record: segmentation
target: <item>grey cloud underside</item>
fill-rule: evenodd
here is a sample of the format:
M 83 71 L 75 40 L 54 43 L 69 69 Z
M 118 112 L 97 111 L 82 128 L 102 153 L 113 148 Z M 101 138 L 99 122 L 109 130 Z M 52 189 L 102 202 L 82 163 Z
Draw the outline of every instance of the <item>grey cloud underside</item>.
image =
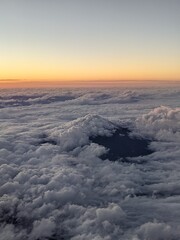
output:
M 180 128 L 179 89 L 135 89 L 133 90 L 55 90 L 13 91 L 1 92 L 0 127 L 0 235 L 2 240 L 20 240 L 27 239 L 31 240 L 46 239 L 98 240 L 102 239 L 109 240 L 125 239 L 134 240 L 176 240 L 180 239 L 179 221 L 180 217 L 180 185 L 179 181 L 180 175 Z M 90 141 L 90 137 L 101 136 L 111 137 L 119 126 L 131 129 L 130 138 L 151 139 L 150 148 L 154 152 L 148 155 L 132 158 L 128 161 L 115 161 L 103 160 L 99 158 L 108 151 L 105 147 L 97 143 Z

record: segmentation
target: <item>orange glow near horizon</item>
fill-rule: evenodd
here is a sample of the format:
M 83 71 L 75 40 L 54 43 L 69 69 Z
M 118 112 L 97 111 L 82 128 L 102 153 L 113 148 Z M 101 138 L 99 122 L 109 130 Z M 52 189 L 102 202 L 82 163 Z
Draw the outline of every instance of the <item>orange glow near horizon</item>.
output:
M 42 81 L 44 80 L 38 81 L 28 81 L 22 80 L 10 79 L 8 80 L 0 80 L 0 89 L 13 88 L 95 88 L 113 88 L 118 87 L 122 88 L 137 87 L 137 88 L 142 87 L 158 87 L 172 86 L 177 85 L 175 86 L 180 86 L 180 82 L 179 80 L 175 81 L 154 80 L 116 80 L 112 81 L 110 80 L 102 81 L 104 80 L 100 80 L 94 81 L 96 80 L 86 81 L 70 81 L 72 80 L 66 81 Z
M 166 82 L 171 83 L 172 81 L 172 85 L 175 82 L 179 84 L 180 84 L 180 80 L 177 78 L 169 80 L 170 79 L 155 79 L 157 80 L 146 79 L 144 80 L 143 78 L 138 80 L 134 79 L 113 80 L 109 79 L 103 80 L 104 79 L 92 80 L 70 80 L 72 79 L 64 80 L 44 80 L 42 79 L 38 80 L 32 79 L 34 80 L 29 80 L 9 79 L 1 79 L 0 82 L 0 88 L 45 88 L 64 87 L 106 87 L 127 86 L 135 86 L 133 87 L 139 86 L 143 86 L 154 85 Z
M 144 81 L 155 80 L 159 81 L 163 80 L 172 81 L 180 81 L 180 65 L 178 61 L 167 63 L 150 60 L 145 62 L 141 59 L 129 61 L 115 59 L 109 63 L 105 61 L 100 62 L 94 61 L 81 62 L 69 61 L 64 62 L 54 61 L 38 61 L 40 62 L 27 61 L 1 62 L 0 79 L 0 88 L 11 87 L 33 87 L 46 86 L 53 87 L 57 85 L 61 86 L 70 86 L 68 85 L 78 86 L 80 82 L 87 84 L 93 86 L 94 82 L 103 82 L 103 84 L 107 81 L 111 81 L 111 82 L 124 80 L 129 81 Z
M 27 52 L 25 57 L 19 56 L 15 59 L 14 57 L 0 58 L 0 87 L 9 87 L 10 85 L 13 87 L 31 86 L 32 87 L 39 86 L 39 83 L 46 82 L 46 85 L 53 87 L 55 82 L 61 86 L 62 81 L 64 86 L 73 82 L 73 85 L 79 81 L 91 82 L 92 81 L 107 81 L 138 80 L 142 81 L 151 80 L 157 80 L 180 81 L 180 62 L 178 56 L 172 56 L 167 59 L 162 60 L 162 56 L 158 58 L 150 56 L 145 59 L 141 56 L 136 55 L 132 56 L 127 56 L 112 58 L 108 57 L 104 58 L 100 56 L 94 59 L 91 57 L 82 57 L 80 56 L 75 59 L 73 54 L 67 58 L 64 56 L 63 60 L 58 56 L 54 58 L 51 56 L 47 56 L 43 59 L 43 55 L 39 57 L 31 56 Z

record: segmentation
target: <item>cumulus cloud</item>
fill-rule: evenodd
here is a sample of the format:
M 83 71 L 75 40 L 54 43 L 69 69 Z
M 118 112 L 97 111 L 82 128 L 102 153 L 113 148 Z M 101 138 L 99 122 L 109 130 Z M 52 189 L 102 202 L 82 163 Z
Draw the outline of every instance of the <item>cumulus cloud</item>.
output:
M 146 223 L 141 226 L 140 227 L 137 232 L 138 238 L 136 239 L 151 240 L 161 240 L 161 239 L 165 240 L 178 239 L 178 237 L 176 231 L 170 226 L 168 224 L 155 222 L 149 222 L 147 223 Z
M 0 235 L 2 240 L 20 240 L 25 239 L 34 240 L 55 239 L 89 240 L 96 239 L 115 240 L 119 239 L 154 240 L 176 240 L 180 238 L 180 233 L 178 223 L 180 216 L 179 153 L 179 114 L 177 89 L 148 90 L 142 89 L 138 90 L 134 89 L 130 91 L 118 90 L 78 90 L 74 91 L 68 90 L 38 90 L 22 92 L 21 90 L 10 90 L 2 94 L 0 114 L 1 118 L 0 128 Z M 134 134 L 147 137 L 152 139 L 151 147 L 154 149 L 154 153 L 148 156 L 137 157 L 136 161 L 122 162 L 112 162 L 107 159 L 103 161 L 98 157 L 107 151 L 103 146 L 90 142 L 89 137 L 99 135 L 111 136 L 119 125 L 130 127 Z M 166 107 L 161 106 L 166 101 Z
M 180 140 L 180 108 L 177 108 L 179 107 L 173 109 L 169 107 L 163 106 L 156 108 L 139 118 L 136 122 L 137 127 L 141 129 L 143 132 L 152 137 L 154 137 L 158 140 L 171 141 L 175 141 Z

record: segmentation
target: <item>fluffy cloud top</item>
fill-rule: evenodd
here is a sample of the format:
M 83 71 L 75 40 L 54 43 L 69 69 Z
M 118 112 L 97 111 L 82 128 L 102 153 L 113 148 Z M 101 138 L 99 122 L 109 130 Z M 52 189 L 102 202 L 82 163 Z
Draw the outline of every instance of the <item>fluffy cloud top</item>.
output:
M 180 169 L 179 158 L 180 154 L 179 145 L 179 114 L 177 89 L 148 90 L 142 89 L 134 91 L 104 90 L 93 91 L 87 90 L 65 91 L 53 90 L 34 90 L 34 92 L 7 92 L 1 95 L 0 124 L 0 240 L 21 240 L 25 239 L 32 240 L 58 239 L 87 240 L 125 240 L 176 240 L 180 239 L 180 230 L 178 224 L 180 217 L 180 190 L 179 178 Z M 103 161 L 98 157 L 107 150 L 98 144 L 90 143 L 89 136 L 96 135 L 111 135 L 118 125 L 128 126 L 132 129 L 134 134 L 147 137 L 153 140 L 151 147 L 156 151 L 149 156 L 139 157 L 129 162 L 112 162 L 108 160 Z M 166 103 L 166 107 L 160 106 Z
M 145 114 L 136 121 L 136 124 L 138 128 L 149 136 L 156 138 L 157 140 L 172 141 L 180 141 L 180 108 L 177 108 L 179 107 L 173 109 L 169 107 L 163 106 L 156 108 L 149 112 L 149 113 Z

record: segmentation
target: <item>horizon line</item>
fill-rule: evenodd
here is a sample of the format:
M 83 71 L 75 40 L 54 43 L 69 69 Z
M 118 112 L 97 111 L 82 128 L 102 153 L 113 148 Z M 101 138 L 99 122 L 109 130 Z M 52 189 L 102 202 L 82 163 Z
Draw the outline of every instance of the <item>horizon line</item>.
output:
M 104 88 L 125 87 L 149 87 L 169 85 L 172 84 L 173 86 L 176 85 L 180 86 L 180 80 L 131 80 L 79 80 L 67 80 L 69 81 L 63 80 L 51 80 L 53 81 L 47 80 L 43 80 L 35 81 L 19 79 L 0 79 L 0 89 L 29 88 Z

